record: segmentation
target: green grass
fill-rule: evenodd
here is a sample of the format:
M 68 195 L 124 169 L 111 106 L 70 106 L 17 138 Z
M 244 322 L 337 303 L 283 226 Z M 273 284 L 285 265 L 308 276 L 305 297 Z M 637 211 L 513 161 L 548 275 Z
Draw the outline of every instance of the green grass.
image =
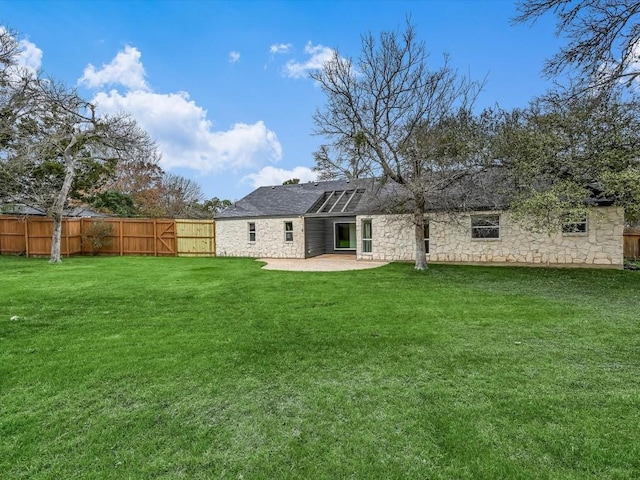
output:
M 73 258 L 52 266 L 46 260 L 0 257 L 0 470 L 2 478 L 57 479 L 63 478 L 396 479 L 625 479 L 640 478 L 640 272 L 623 271 L 434 266 L 427 272 L 415 272 L 410 264 L 393 264 L 379 269 L 329 273 L 262 271 L 258 262 L 244 259 L 134 258 Z

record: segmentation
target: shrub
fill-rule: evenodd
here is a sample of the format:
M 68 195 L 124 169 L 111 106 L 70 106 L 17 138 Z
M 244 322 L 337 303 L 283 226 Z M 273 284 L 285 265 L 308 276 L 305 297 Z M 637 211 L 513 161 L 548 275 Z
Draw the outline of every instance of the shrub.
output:
M 625 259 L 624 264 L 624 269 L 627 270 L 633 270 L 640 271 L 640 260 L 635 260 Z
M 92 253 L 96 254 L 98 250 L 110 246 L 114 240 L 111 238 L 113 231 L 113 226 L 101 219 L 96 219 L 83 231 L 82 238 L 83 246 L 90 245 Z

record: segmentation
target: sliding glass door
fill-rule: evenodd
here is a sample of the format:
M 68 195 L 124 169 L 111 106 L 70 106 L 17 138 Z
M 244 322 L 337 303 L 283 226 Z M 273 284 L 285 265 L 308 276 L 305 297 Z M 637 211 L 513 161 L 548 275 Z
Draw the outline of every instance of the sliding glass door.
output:
M 356 223 L 334 223 L 334 248 L 337 250 L 356 250 Z

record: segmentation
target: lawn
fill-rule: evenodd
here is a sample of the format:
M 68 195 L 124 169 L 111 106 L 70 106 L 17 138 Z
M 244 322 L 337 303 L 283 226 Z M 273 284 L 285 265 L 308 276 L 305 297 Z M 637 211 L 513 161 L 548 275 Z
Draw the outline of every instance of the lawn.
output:
M 434 266 L 426 272 L 415 272 L 410 264 L 393 264 L 374 270 L 325 273 L 262 271 L 259 263 L 247 259 L 75 257 L 53 266 L 45 260 L 0 257 L 0 471 L 3 478 L 56 479 L 124 478 L 277 479 L 625 479 L 640 478 L 640 272 L 576 269 Z

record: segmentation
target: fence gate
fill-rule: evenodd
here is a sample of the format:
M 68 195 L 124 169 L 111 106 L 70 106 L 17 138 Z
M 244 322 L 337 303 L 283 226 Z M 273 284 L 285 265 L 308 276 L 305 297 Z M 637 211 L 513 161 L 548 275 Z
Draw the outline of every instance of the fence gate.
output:
M 155 234 L 155 249 L 154 256 L 177 256 L 176 241 L 176 224 L 174 220 L 154 220 Z
M 178 219 L 176 223 L 177 252 L 178 256 L 215 256 L 215 224 L 214 220 L 194 220 Z

